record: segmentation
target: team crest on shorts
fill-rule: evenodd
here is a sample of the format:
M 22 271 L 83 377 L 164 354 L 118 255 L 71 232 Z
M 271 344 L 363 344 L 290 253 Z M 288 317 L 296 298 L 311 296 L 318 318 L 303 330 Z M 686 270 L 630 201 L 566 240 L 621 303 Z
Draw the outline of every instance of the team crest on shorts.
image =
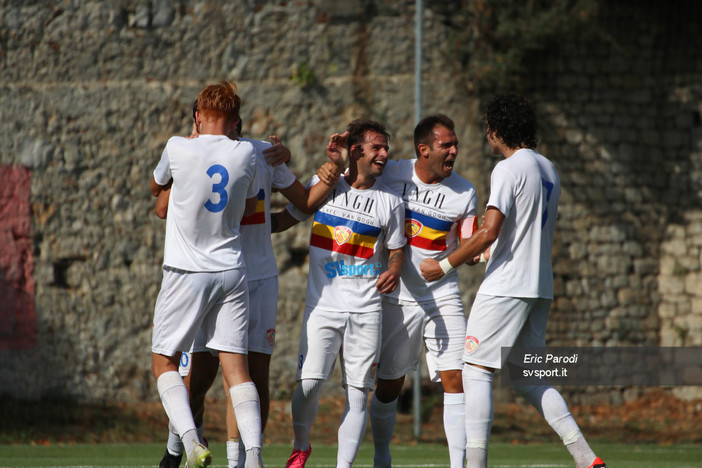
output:
M 377 370 L 377 369 L 379 366 L 380 365 L 376 362 L 377 363 L 373 363 L 371 367 L 371 378 L 374 379 L 376 378 Z
M 350 238 L 353 231 L 349 227 L 345 226 L 336 226 L 334 229 L 334 238 L 338 245 L 342 245 L 347 242 Z
M 477 348 L 479 344 L 479 340 L 476 338 L 472 336 L 468 336 L 466 337 L 465 348 L 466 352 L 469 353 L 473 352 Z
M 419 234 L 423 227 L 422 223 L 415 219 L 406 220 L 405 225 L 406 235 L 411 238 Z
M 275 340 L 275 329 L 268 329 L 266 333 L 266 338 L 268 343 L 271 347 L 274 346 Z

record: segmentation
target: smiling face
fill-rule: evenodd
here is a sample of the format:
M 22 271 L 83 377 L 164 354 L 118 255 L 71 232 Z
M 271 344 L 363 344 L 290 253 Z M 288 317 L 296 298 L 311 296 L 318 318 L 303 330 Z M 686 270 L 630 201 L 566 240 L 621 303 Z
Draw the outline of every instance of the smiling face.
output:
M 388 159 L 388 153 L 389 147 L 387 137 L 380 133 L 373 130 L 367 130 L 362 143 L 354 145 L 350 152 L 357 158 L 358 173 L 362 176 L 367 176 L 378 177 L 382 174 Z
M 419 157 L 417 163 L 417 171 L 425 177 L 421 177 L 425 183 L 436 183 L 450 176 L 452 172 L 457 155 L 457 151 L 458 141 L 454 131 L 442 125 L 438 124 L 432 130 L 434 139 L 431 145 L 420 144 L 418 148 L 419 152 Z

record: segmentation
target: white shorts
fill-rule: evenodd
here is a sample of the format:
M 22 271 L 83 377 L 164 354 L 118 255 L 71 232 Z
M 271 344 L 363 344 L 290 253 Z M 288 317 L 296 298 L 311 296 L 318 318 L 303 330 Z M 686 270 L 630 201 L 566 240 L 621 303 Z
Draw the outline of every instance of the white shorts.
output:
M 218 272 L 190 272 L 164 267 L 162 285 L 156 302 L 153 325 L 152 348 L 153 353 L 172 356 L 178 352 L 190 351 L 197 336 L 202 349 L 239 353 L 247 353 L 248 299 L 248 292 L 244 269 L 234 269 Z
M 249 303 L 248 348 L 249 352 L 253 352 L 272 355 L 275 341 L 278 293 L 278 277 L 274 276 L 267 278 L 248 282 L 249 292 Z
M 411 301 L 401 301 L 394 298 L 383 297 L 382 344 L 377 377 L 388 380 L 397 379 L 417 369 L 423 341 L 427 351 L 426 359 L 430 377 L 436 382 L 440 381 L 440 371 L 459 370 L 463 367 L 462 355 L 465 337 L 466 319 L 460 295 L 451 295 L 432 301 L 415 302 Z
M 375 383 L 375 374 L 377 368 L 381 329 L 381 311 L 358 313 L 320 310 L 306 306 L 299 346 L 297 380 L 308 379 L 327 380 L 331 376 L 336 359 L 339 355 L 344 385 L 360 388 L 373 388 Z
M 502 348 L 515 347 L 545 347 L 545 339 L 546 327 L 551 304 L 551 299 L 535 298 L 522 298 L 495 296 L 478 294 L 474 302 L 467 321 L 465 348 L 463 361 L 470 364 L 475 364 L 496 369 L 502 368 L 503 363 L 502 354 Z

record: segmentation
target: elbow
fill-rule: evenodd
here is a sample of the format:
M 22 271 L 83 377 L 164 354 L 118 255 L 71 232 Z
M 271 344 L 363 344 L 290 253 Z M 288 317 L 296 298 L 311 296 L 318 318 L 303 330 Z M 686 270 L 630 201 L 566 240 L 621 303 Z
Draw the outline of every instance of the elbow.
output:
M 154 210 L 155 213 L 158 218 L 162 219 L 166 219 L 167 215 L 167 208 L 159 207 L 157 206 Z
M 315 213 L 316 209 L 315 207 L 309 206 L 306 206 L 302 207 L 298 207 L 302 213 L 303 213 L 306 215 L 311 215 Z

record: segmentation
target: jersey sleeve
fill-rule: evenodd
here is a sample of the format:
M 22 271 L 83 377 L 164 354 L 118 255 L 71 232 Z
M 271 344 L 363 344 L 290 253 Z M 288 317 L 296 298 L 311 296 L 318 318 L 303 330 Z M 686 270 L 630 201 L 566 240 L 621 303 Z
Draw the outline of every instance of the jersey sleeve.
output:
M 296 177 L 288 167 L 286 164 L 282 164 L 272 168 L 272 187 L 278 189 L 284 189 L 289 187 L 296 181 Z
M 405 213 L 404 206 L 401 199 L 395 196 L 391 196 L 392 203 L 387 224 L 385 244 L 386 248 L 390 250 L 402 248 L 406 244 L 405 227 Z
M 507 216 L 512 207 L 514 200 L 515 187 L 516 181 L 513 175 L 508 171 L 498 165 L 493 171 L 491 177 L 491 191 L 487 206 L 497 208 L 503 215 Z
M 167 144 L 162 153 L 161 158 L 154 171 L 153 176 L 156 183 L 162 186 L 166 185 L 170 181 L 172 177 L 169 157 L 168 152 L 168 146 Z

